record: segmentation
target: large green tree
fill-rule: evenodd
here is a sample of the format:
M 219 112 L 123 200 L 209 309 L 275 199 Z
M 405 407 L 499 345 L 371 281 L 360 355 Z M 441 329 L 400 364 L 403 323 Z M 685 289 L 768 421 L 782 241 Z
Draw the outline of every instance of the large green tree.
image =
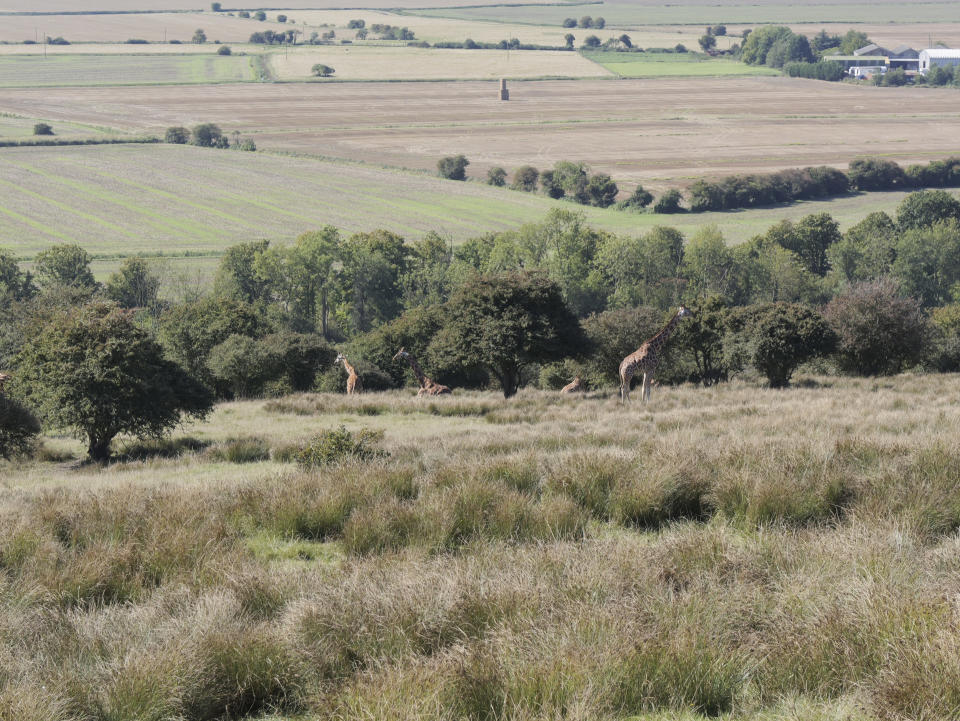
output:
M 151 272 L 147 263 L 143 258 L 136 257 L 125 260 L 120 269 L 109 277 L 106 286 L 106 291 L 108 296 L 122 307 L 127 308 L 150 308 L 155 307 L 157 303 L 160 280 L 158 276 Z
M 55 316 L 35 337 L 29 339 L 16 359 L 18 383 L 29 403 L 36 407 L 47 424 L 72 429 L 87 442 L 88 457 L 94 461 L 106 461 L 110 455 L 110 444 L 117 434 L 126 433 L 141 437 L 157 437 L 176 426 L 184 414 L 203 418 L 212 406 L 212 396 L 202 385 L 175 363 L 165 358 L 161 347 L 147 331 L 137 325 L 130 314 L 112 303 L 95 302 Z
M 71 286 L 91 291 L 99 287 L 90 268 L 91 259 L 88 253 L 79 246 L 72 244 L 61 244 L 36 254 L 35 264 L 38 280 L 43 287 L 49 287 L 53 285 Z
M 7 307 L 10 303 L 25 300 L 33 296 L 36 291 L 31 274 L 21 270 L 15 256 L 8 251 L 0 248 L 0 308 Z
M 468 281 L 456 291 L 447 305 L 447 318 L 444 326 L 431 345 L 431 354 L 465 366 L 482 366 L 499 380 L 505 397 L 511 397 L 518 391 L 524 367 L 532 363 L 552 362 L 585 350 L 584 336 L 577 320 L 564 301 L 559 287 L 541 272 L 522 272 L 479 277 Z
M 345 240 L 341 247 L 342 270 L 338 277 L 340 289 L 340 305 L 338 312 L 342 327 L 346 327 L 355 332 L 366 332 L 376 325 L 396 317 L 402 309 L 401 279 L 407 269 L 408 248 L 401 237 L 385 230 L 378 230 L 370 233 L 358 233 Z

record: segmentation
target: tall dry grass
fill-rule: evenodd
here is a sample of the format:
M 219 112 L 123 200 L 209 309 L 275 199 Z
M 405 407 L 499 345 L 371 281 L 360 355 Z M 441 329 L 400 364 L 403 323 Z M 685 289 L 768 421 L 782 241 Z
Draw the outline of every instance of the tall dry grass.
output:
M 960 377 L 903 377 L 880 381 L 823 379 L 783 393 L 737 384 L 712 388 L 658 388 L 652 404 L 624 408 L 600 393 L 582 400 L 529 392 L 510 402 L 484 394 L 463 394 L 446 405 L 397 393 L 351 398 L 317 395 L 225 406 L 214 415 L 216 425 L 187 428 L 191 441 L 139 450 L 101 472 L 41 462 L 5 466 L 0 508 L 0 720 L 218 719 L 276 716 L 336 719 L 692 719 L 701 716 L 757 719 L 960 719 L 960 632 L 956 622 L 960 572 Z M 300 471 L 288 458 L 290 418 L 300 439 L 339 425 L 384 431 L 385 456 Z

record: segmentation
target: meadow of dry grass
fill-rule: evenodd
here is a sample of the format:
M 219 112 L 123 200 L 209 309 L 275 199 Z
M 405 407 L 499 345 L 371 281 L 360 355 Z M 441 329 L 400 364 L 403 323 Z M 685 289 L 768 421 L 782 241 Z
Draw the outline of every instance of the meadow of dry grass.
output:
M 883 380 L 800 377 L 794 389 L 771 392 L 743 380 L 707 389 L 657 387 L 651 404 L 620 407 L 607 390 L 572 399 L 529 390 L 509 402 L 484 392 L 427 401 L 402 391 L 353 397 L 319 394 L 222 404 L 208 423 L 188 426 L 177 444 L 125 447 L 127 458 L 104 469 L 63 465 L 73 441 L 48 439 L 50 461 L 3 466 L 0 509 L 0 719 L 203 719 L 252 717 L 330 719 L 658 719 L 855 720 L 955 718 L 960 704 L 957 604 L 960 450 L 960 376 L 903 376 Z M 290 449 L 316 432 L 338 426 L 382 430 L 386 458 L 303 471 L 288 461 Z

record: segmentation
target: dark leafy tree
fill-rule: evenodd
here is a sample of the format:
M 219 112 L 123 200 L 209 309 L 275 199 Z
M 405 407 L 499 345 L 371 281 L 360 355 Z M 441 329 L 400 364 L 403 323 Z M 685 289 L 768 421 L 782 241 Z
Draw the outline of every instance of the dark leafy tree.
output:
M 632 194 L 625 200 L 618 204 L 618 209 L 623 210 L 639 210 L 647 207 L 654 199 L 653 195 L 644 189 L 642 185 L 637 185 Z
M 758 371 L 765 375 L 771 387 L 780 388 L 788 386 L 794 371 L 802 363 L 831 351 L 835 340 L 827 323 L 821 315 L 804 305 L 785 303 L 771 303 L 732 311 L 730 324 L 744 342 L 747 358 Z
M 320 63 L 312 65 L 311 74 L 316 77 L 329 77 L 335 74 L 335 69 L 330 66 Z
M 701 305 L 690 307 L 694 314 L 678 327 L 673 342 L 674 353 L 679 356 L 691 356 L 696 372 L 688 376 L 689 380 L 699 382 L 706 386 L 715 384 L 726 379 L 728 375 L 728 369 L 724 363 L 723 340 L 725 333 L 726 305 L 721 297 L 713 296 Z
M 895 280 L 887 277 L 875 280 L 851 285 L 846 291 L 834 297 L 824 310 L 824 314 L 837 337 L 837 360 L 842 370 L 861 375 L 879 375 L 899 372 L 920 360 L 928 337 L 929 330 L 919 302 L 902 294 Z
M 602 42 L 598 36 L 594 35 L 590 35 L 585 38 L 583 43 L 583 47 L 588 48 L 596 48 L 600 46 Z
M 552 170 L 545 170 L 540 173 L 539 181 L 541 190 L 549 197 L 555 199 L 563 198 L 565 194 L 564 188 L 556 181 L 555 172 Z
M 117 434 L 126 433 L 141 437 L 157 437 L 176 426 L 184 414 L 202 419 L 212 407 L 212 398 L 202 385 L 175 363 L 165 358 L 161 347 L 147 332 L 136 324 L 130 314 L 109 303 L 97 302 L 57 316 L 35 337 L 30 338 L 16 360 L 19 386 L 47 423 L 54 426 L 71 428 L 86 440 L 89 459 L 102 462 L 110 457 L 110 443 Z
M 698 41 L 701 48 L 705 53 L 715 48 L 717 43 L 716 39 L 712 34 L 708 34 L 700 37 Z
M 605 19 L 599 16 L 593 19 L 593 27 L 597 29 L 603 29 L 605 26 Z
M 424 305 L 439 305 L 446 301 L 449 295 L 450 287 L 449 269 L 452 261 L 452 244 L 434 232 L 430 232 L 421 240 L 412 244 L 407 260 L 407 269 L 401 279 L 403 290 L 404 304 L 407 308 Z
M 535 192 L 537 188 L 537 183 L 539 175 L 539 171 L 535 168 L 526 164 L 517 169 L 514 174 L 514 178 L 511 187 L 516 190 L 520 190 L 526 192 Z
M 852 187 L 858 190 L 865 191 L 894 190 L 908 185 L 904 171 L 899 165 L 892 161 L 874 158 L 852 160 L 849 165 L 848 175 Z
M 457 180 L 462 181 L 466 179 L 465 169 L 469 164 L 468 160 L 463 154 L 454 156 L 447 156 L 439 160 L 437 164 L 438 172 L 441 177 L 452 180 Z
M 480 277 L 470 280 L 457 290 L 447 305 L 447 321 L 431 346 L 431 357 L 444 357 L 468 367 L 483 367 L 499 380 L 505 397 L 509 398 L 517 392 L 524 367 L 532 363 L 549 362 L 584 351 L 584 336 L 577 320 L 564 301 L 559 287 L 543 273 L 523 272 Z
M 221 142 L 226 139 L 223 135 L 221 129 L 215 124 L 209 123 L 195 125 L 192 130 L 192 144 L 203 147 L 218 147 Z
M 618 192 L 618 188 L 609 175 L 602 173 L 597 173 L 589 178 L 587 182 L 586 191 L 590 198 L 590 204 L 594 206 L 604 208 L 608 207 L 614 203 Z
M 574 18 L 565 18 L 562 24 L 562 27 L 567 28 L 572 28 L 577 26 L 577 20 Z
M 121 307 L 129 309 L 136 308 L 153 308 L 157 305 L 160 280 L 158 276 L 152 273 L 146 261 L 138 257 L 126 259 L 120 269 L 109 277 L 105 287 L 107 296 Z
M 919 299 L 924 307 L 940 306 L 953 299 L 956 286 L 960 281 L 960 223 L 952 218 L 927 227 L 904 231 L 898 238 L 895 250 L 896 257 L 893 263 L 893 275 L 900 280 L 903 293 Z
M 500 187 L 506 186 L 507 172 L 501 167 L 497 166 L 489 169 L 487 175 L 487 184 Z
M 624 47 L 629 49 L 633 47 L 632 41 L 628 34 L 623 34 L 617 39 Z
M 901 230 L 906 230 L 929 227 L 938 222 L 951 219 L 960 220 L 960 202 L 955 197 L 943 190 L 924 190 L 909 194 L 897 208 L 897 224 Z
M 575 36 L 571 33 L 567 33 L 564 37 L 565 45 L 566 49 L 573 50 L 575 41 Z
M 593 28 L 593 20 L 591 16 L 582 16 L 578 22 L 578 27 L 583 28 Z
M 257 11 L 253 14 L 253 18 L 259 21 L 264 21 L 266 20 L 266 16 L 265 12 L 261 11 Z
M 14 457 L 28 455 L 33 447 L 34 440 L 41 430 L 40 423 L 32 412 L 21 402 L 5 392 L 0 394 L 0 457 L 9 460 Z
M 653 206 L 654 213 L 664 214 L 673 214 L 683 212 L 682 202 L 683 198 L 681 191 L 674 189 L 669 189 L 663 193 Z
M 768 233 L 769 238 L 783 247 L 797 254 L 805 268 L 815 275 L 824 277 L 829 269 L 827 250 L 835 243 L 841 240 L 839 225 L 827 212 L 805 216 L 796 225 L 786 220 L 774 226 Z
M 36 292 L 31 273 L 21 270 L 14 255 L 4 249 L 0 249 L 0 310 L 7 308 L 13 302 L 23 301 L 32 297 Z
M 35 124 L 33 128 L 33 135 L 49 136 L 54 135 L 54 132 L 52 126 L 46 123 L 41 122 Z
M 871 44 L 869 37 L 864 33 L 850 29 L 841 40 L 839 44 L 839 50 L 841 55 L 853 55 L 854 51 Z
M 261 316 L 248 304 L 230 298 L 211 297 L 174 306 L 164 313 L 160 322 L 160 339 L 170 357 L 185 368 L 194 377 L 213 386 L 213 378 L 206 365 L 211 349 L 234 334 L 258 337 L 262 335 L 265 329 Z
M 197 28 L 192 37 L 191 42 L 198 44 L 202 44 L 207 41 L 207 37 L 203 29 Z
M 232 298 L 248 304 L 264 307 L 271 300 L 271 286 L 270 279 L 262 274 L 258 266 L 261 256 L 268 251 L 270 241 L 262 240 L 243 243 L 229 247 L 221 259 L 214 281 L 214 288 L 217 295 Z
M 90 255 L 78 245 L 68 244 L 62 244 L 38 253 L 35 260 L 35 267 L 38 279 L 42 287 L 46 288 L 52 285 L 68 286 L 90 290 L 95 290 L 98 286 L 90 268 Z
M 228 56 L 232 54 L 232 51 L 230 47 L 226 45 L 222 45 L 217 49 L 217 54 L 221 56 Z
M 831 270 L 831 276 L 843 283 L 875 279 L 891 273 L 896 254 L 898 232 L 895 222 L 885 212 L 874 212 L 847 230 L 842 239 L 826 250 Z
M 402 289 L 401 280 L 407 269 L 408 248 L 401 237 L 387 231 L 380 230 L 370 233 L 355 234 L 341 244 L 342 271 L 338 276 L 340 304 L 338 310 L 338 317 L 342 326 L 358 333 L 366 332 L 376 325 L 396 317 L 402 309 Z
M 179 126 L 175 126 L 167 128 L 165 135 L 165 142 L 172 144 L 187 144 L 190 140 L 190 132 L 187 128 Z

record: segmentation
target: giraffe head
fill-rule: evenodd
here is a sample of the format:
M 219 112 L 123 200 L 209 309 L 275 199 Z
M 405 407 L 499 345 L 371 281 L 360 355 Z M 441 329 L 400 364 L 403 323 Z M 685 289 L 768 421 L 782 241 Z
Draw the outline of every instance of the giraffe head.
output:
M 343 354 L 338 352 L 337 356 L 334 362 L 335 364 L 339 363 L 343 363 L 346 360 Z
M 405 359 L 410 355 L 406 352 L 404 347 L 401 348 L 396 354 L 393 358 L 394 362 L 398 359 Z
M 693 312 L 688 309 L 684 305 L 680 305 L 677 315 L 680 318 L 688 317 L 693 315 Z

